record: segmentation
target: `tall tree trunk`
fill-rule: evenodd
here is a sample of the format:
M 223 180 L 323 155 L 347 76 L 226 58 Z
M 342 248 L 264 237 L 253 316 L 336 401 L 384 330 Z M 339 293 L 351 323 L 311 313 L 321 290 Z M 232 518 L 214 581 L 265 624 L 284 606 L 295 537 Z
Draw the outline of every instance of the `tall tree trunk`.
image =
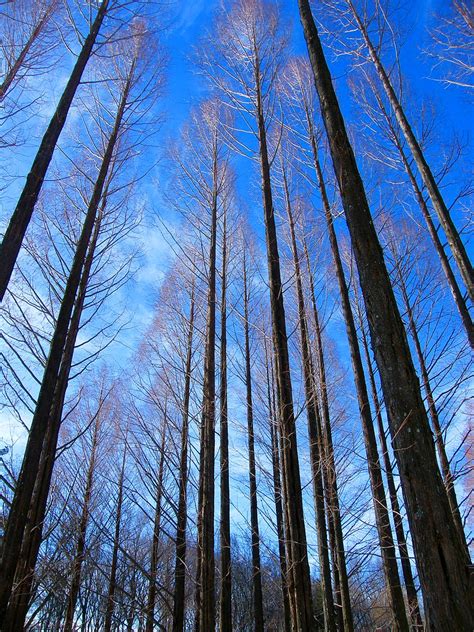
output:
M 86 255 L 96 219 L 98 208 L 102 197 L 129 94 L 133 72 L 133 67 L 122 94 L 114 124 L 91 197 L 82 229 L 77 245 L 57 320 L 29 434 L 21 469 L 18 479 L 15 493 L 5 530 L 2 560 L 0 575 L 0 628 L 3 624 L 3 620 L 10 595 L 18 557 L 23 537 L 28 521 L 28 512 L 31 502 L 35 484 L 38 475 L 44 437 L 48 435 L 50 423 L 60 423 L 57 417 L 50 415 L 55 403 L 54 397 L 67 334 Z M 53 437 L 57 430 L 52 430 Z
M 263 598 L 260 553 L 260 540 L 258 518 L 258 510 L 255 453 L 254 436 L 253 405 L 250 347 L 249 328 L 249 310 L 250 294 L 248 284 L 248 277 L 246 255 L 246 248 L 244 244 L 243 265 L 244 316 L 245 364 L 245 374 L 247 421 L 249 466 L 249 480 L 251 527 L 252 576 L 254 619 L 254 632 L 264 632 Z
M 341 301 L 350 351 L 360 415 L 363 431 L 377 530 L 382 557 L 382 561 L 389 601 L 394 619 L 394 629 L 402 632 L 408 632 L 408 623 L 403 594 L 400 583 L 395 551 L 385 494 L 374 428 L 365 378 L 355 324 L 335 231 L 329 202 L 318 156 L 314 133 L 311 129 L 311 139 L 318 184 L 322 198 L 332 254 L 341 297 Z
M 165 402 L 164 416 L 162 430 L 162 438 L 160 450 L 160 457 L 158 469 L 158 474 L 156 490 L 155 507 L 153 530 L 149 576 L 146 610 L 146 615 L 145 632 L 153 632 L 154 628 L 155 611 L 156 603 L 156 583 L 158 566 L 159 550 L 159 543 L 161 532 L 162 500 L 163 492 L 163 484 L 165 457 L 165 449 L 167 429 L 167 411 Z
M 184 626 L 185 594 L 186 562 L 186 541 L 187 507 L 188 459 L 189 427 L 189 408 L 191 387 L 192 355 L 194 328 L 195 290 L 195 282 L 193 278 L 190 301 L 189 327 L 187 343 L 183 403 L 180 459 L 179 472 L 179 494 L 177 518 L 176 543 L 175 576 L 173 607 L 173 621 L 172 632 L 183 632 Z
M 96 39 L 109 6 L 109 0 L 102 0 L 89 32 L 85 40 L 70 77 L 54 114 L 44 135 L 16 207 L 6 231 L 0 246 L 0 301 L 2 301 L 5 293 L 25 234 L 41 189 L 58 140 L 86 66 L 90 58 Z
M 376 416 L 380 443 L 382 448 L 382 452 L 392 513 L 400 556 L 406 591 L 410 618 L 413 629 L 420 632 L 424 629 L 420 611 L 417 592 L 414 581 L 403 524 L 402 516 L 393 475 L 393 469 L 387 444 L 381 411 L 381 404 L 378 394 L 375 380 L 374 369 L 370 354 L 368 342 L 364 327 L 364 323 L 361 308 L 358 301 L 357 290 L 354 293 L 361 332 L 362 341 L 367 367 Z
M 220 527 L 221 583 L 220 606 L 220 632 L 232 632 L 232 612 L 231 593 L 232 589 L 231 568 L 230 515 L 229 462 L 228 427 L 227 384 L 227 304 L 226 300 L 227 280 L 227 242 L 226 209 L 224 209 L 222 244 L 221 317 L 220 374 L 220 502 Z
M 267 140 L 261 90 L 261 81 L 259 61 L 256 54 L 255 73 L 255 86 L 257 94 L 257 109 L 256 113 L 258 132 L 262 188 L 270 294 L 270 300 L 275 357 L 279 411 L 279 418 L 281 425 L 283 460 L 282 466 L 285 507 L 287 514 L 287 540 L 289 556 L 288 560 L 291 579 L 288 586 L 293 593 L 289 598 L 295 605 L 292 624 L 296 632 L 305 632 L 314 629 L 314 620 L 303 505 L 293 402 L 287 337 L 278 245 L 274 213 Z
M 352 0 L 346 0 L 366 45 L 370 56 L 401 130 L 413 156 L 416 165 L 445 234 L 467 290 L 472 301 L 474 301 L 474 271 L 464 245 L 451 217 L 448 209 L 441 194 L 435 178 L 428 164 L 403 108 L 397 96 L 389 77 L 362 21 L 354 6 Z
M 68 384 L 70 371 L 92 265 L 108 194 L 105 192 L 102 201 L 83 268 L 77 296 L 68 330 L 53 400 L 53 405 L 39 465 L 38 472 L 30 505 L 28 519 L 21 546 L 21 552 L 16 564 L 15 587 L 10 599 L 4 623 L 5 631 L 23 628 L 31 597 L 31 591 L 37 559 L 41 543 L 48 496 L 54 466 L 56 449 L 62 417 L 62 413 Z
M 123 498 L 124 479 L 127 450 L 127 436 L 125 439 L 121 467 L 118 484 L 118 494 L 115 520 L 115 524 L 113 545 L 112 556 L 107 598 L 104 626 L 104 632 L 110 632 L 112 627 L 112 620 L 114 612 L 115 599 L 115 595 L 117 587 L 117 573 L 118 555 L 120 538 Z
M 289 227 L 297 294 L 298 316 L 300 334 L 306 404 L 310 445 L 311 468 L 313 481 L 313 493 L 316 512 L 316 529 L 318 536 L 318 548 L 320 567 L 320 579 L 323 598 L 324 628 L 328 632 L 336 632 L 336 624 L 329 555 L 323 480 L 322 473 L 323 469 L 321 427 L 317 399 L 315 391 L 315 380 L 308 331 L 299 255 L 296 241 L 295 228 L 286 169 L 283 157 L 281 162 L 284 194 Z
M 77 540 L 75 550 L 72 573 L 72 578 L 67 603 L 65 620 L 63 628 L 64 632 L 72 632 L 74 617 L 81 581 L 81 576 L 82 566 L 85 558 L 86 538 L 86 533 L 90 517 L 90 507 L 96 464 L 96 460 L 98 441 L 98 436 L 101 420 L 100 413 L 96 418 L 92 440 L 91 453 L 87 474 Z
M 407 509 L 424 598 L 428 629 L 437 630 L 456 628 L 461 631 L 472 629 L 473 623 L 469 560 L 460 540 L 437 464 L 433 440 L 405 333 L 379 243 L 373 224 L 363 185 L 344 123 L 308 0 L 299 0 L 300 13 L 334 165 L 356 259 L 376 359 L 380 374 L 392 438 Z
M 386 109 L 382 99 L 376 87 L 371 82 L 371 87 L 376 98 L 379 107 L 390 130 L 395 145 L 400 155 L 401 160 L 410 181 L 414 194 L 426 223 L 428 231 L 440 259 L 441 265 L 447 280 L 466 332 L 471 347 L 474 347 L 474 326 L 464 297 L 460 289 L 445 250 L 433 221 L 422 191 L 419 186 L 414 173 L 393 123 Z
M 273 485 L 278 544 L 280 570 L 283 605 L 284 617 L 284 628 L 285 632 L 291 632 L 291 612 L 288 591 L 287 577 L 288 573 L 285 546 L 285 535 L 283 515 L 281 482 L 280 463 L 280 451 L 277 428 L 278 424 L 276 416 L 274 397 L 274 386 L 273 365 L 270 371 L 266 342 L 265 338 L 265 352 L 267 387 L 267 395 L 271 441 L 272 461 Z
M 307 264 L 313 315 L 316 338 L 316 353 L 317 379 L 320 389 L 320 399 L 322 423 L 322 430 L 321 434 L 323 443 L 321 452 L 324 456 L 323 474 L 327 509 L 329 539 L 333 562 L 334 572 L 335 596 L 341 601 L 341 606 L 338 610 L 339 627 L 346 632 L 351 632 L 354 628 L 344 543 L 336 470 L 328 397 L 325 364 L 321 330 L 314 283 L 306 241 L 303 238 L 305 256 Z
M 213 185 L 211 211 L 211 228 L 209 258 L 209 269 L 205 348 L 200 460 L 198 511 L 198 572 L 196 592 L 196 632 L 205 632 L 215 627 L 215 563 L 214 540 L 214 495 L 215 489 L 214 480 L 215 424 L 215 350 L 216 308 L 216 253 L 218 178 L 217 131 L 213 149 Z

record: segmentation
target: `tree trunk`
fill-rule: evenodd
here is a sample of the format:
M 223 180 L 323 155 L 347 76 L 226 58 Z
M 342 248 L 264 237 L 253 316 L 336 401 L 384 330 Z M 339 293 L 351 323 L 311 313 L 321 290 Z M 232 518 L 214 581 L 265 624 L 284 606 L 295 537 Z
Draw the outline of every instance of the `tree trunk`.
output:
M 220 598 L 220 632 L 232 632 L 232 612 L 231 593 L 232 589 L 231 572 L 230 511 L 228 424 L 227 387 L 227 305 L 226 301 L 227 279 L 227 242 L 226 209 L 224 209 L 222 244 L 221 332 L 220 359 L 220 501 L 221 505 L 220 516 L 221 591 Z
M 87 474 L 81 515 L 72 571 L 72 579 L 68 597 L 65 620 L 63 628 L 64 632 L 72 632 L 74 617 L 81 580 L 82 565 L 85 558 L 86 533 L 90 516 L 90 504 L 92 493 L 96 463 L 96 457 L 98 441 L 98 435 L 101 419 L 99 413 L 96 418 L 92 440 L 91 453 Z
M 164 416 L 162 430 L 162 440 L 160 450 L 160 460 L 159 460 L 155 507 L 151 553 L 146 611 L 146 615 L 145 632 L 153 632 L 154 628 L 154 620 L 156 601 L 156 585 L 159 551 L 158 552 L 161 529 L 162 504 L 163 488 L 163 483 L 165 456 L 165 450 L 167 427 L 167 421 L 166 402 L 165 404 Z
M 368 33 L 351 0 L 346 0 L 347 5 L 349 6 L 369 52 L 370 56 L 404 137 L 410 149 L 419 172 L 445 234 L 467 290 L 472 301 L 474 301 L 474 272 L 469 258 L 463 243 L 451 217 L 448 209 L 440 192 L 436 181 L 427 162 L 394 89 L 389 77 L 371 40 Z
M 293 593 L 289 599 L 295 604 L 292 625 L 296 632 L 305 632 L 314 629 L 314 621 L 309 567 L 297 443 L 285 317 L 278 245 L 274 213 L 266 132 L 261 93 L 261 82 L 259 62 L 256 57 L 255 72 L 255 86 L 257 94 L 257 119 L 264 214 L 270 294 L 270 298 L 279 408 L 279 418 L 281 425 L 283 460 L 282 466 L 285 509 L 287 516 L 287 548 L 289 555 L 288 561 L 291 578 L 289 588 Z
M 313 494 L 316 513 L 316 529 L 318 536 L 318 548 L 320 567 L 320 579 L 323 598 L 324 628 L 327 632 L 336 632 L 336 624 L 330 567 L 323 480 L 322 474 L 323 468 L 323 461 L 321 457 L 321 426 L 315 390 L 315 383 L 308 331 L 299 255 L 297 246 L 293 214 L 285 164 L 282 157 L 282 171 L 284 194 L 289 227 L 297 294 L 298 316 L 300 333 L 303 370 L 310 448 L 311 467 L 313 482 Z
M 246 396 L 248 442 L 249 466 L 249 480 L 251 528 L 252 574 L 254 621 L 254 632 L 264 632 L 263 598 L 260 553 L 260 540 L 258 518 L 258 509 L 255 456 L 252 386 L 249 330 L 249 309 L 250 295 L 248 285 L 246 253 L 244 244 L 243 265 L 244 315 L 245 363 L 245 374 Z
M 132 73 L 125 86 L 118 109 L 113 129 L 107 144 L 103 159 L 86 214 L 80 237 L 78 241 L 55 328 L 30 430 L 20 473 L 18 479 L 15 493 L 5 530 L 0 580 L 0 626 L 1 628 L 10 594 L 18 557 L 23 537 L 28 521 L 28 512 L 39 470 L 39 466 L 45 437 L 49 433 L 49 423 L 60 423 L 57 417 L 50 416 L 55 403 L 54 397 L 67 334 L 85 259 L 95 222 L 98 209 L 111 163 L 131 85 Z M 57 431 L 53 429 L 52 436 Z
M 111 566 L 109 581 L 104 627 L 104 632 L 111 632 L 114 609 L 114 602 L 117 585 L 116 580 L 121 524 L 123 497 L 124 477 L 126 461 L 127 445 L 127 437 L 125 437 L 124 447 L 121 467 L 118 484 L 118 495 L 115 520 L 115 524 L 113 546 Z
M 93 23 L 83 45 L 65 89 L 54 114 L 44 135 L 16 207 L 6 231 L 0 246 L 0 302 L 3 300 L 20 248 L 41 189 L 58 140 L 86 66 L 90 58 L 94 44 L 108 9 L 109 0 L 102 0 Z
M 214 506 L 215 408 L 215 345 L 216 313 L 216 260 L 218 171 L 217 148 L 217 132 L 213 149 L 213 186 L 211 212 L 211 229 L 209 259 L 209 269 L 204 370 L 199 483 L 198 516 L 198 572 L 196 592 L 196 632 L 205 632 L 215 627 L 215 593 Z
M 285 538 L 283 514 L 281 481 L 280 466 L 280 451 L 277 428 L 278 424 L 275 411 L 273 365 L 270 372 L 266 343 L 265 339 L 265 352 L 267 384 L 267 395 L 269 415 L 269 420 L 271 440 L 272 460 L 273 485 L 275 509 L 279 554 L 282 593 L 284 616 L 284 628 L 285 632 L 291 632 L 291 612 L 288 592 L 287 577 L 288 573 L 285 546 Z
M 400 474 L 423 592 L 428 629 L 433 630 L 455 629 L 468 632 L 473 626 L 469 562 L 460 540 L 438 468 L 433 441 L 405 333 L 379 243 L 372 221 L 363 185 L 347 133 L 308 1 L 299 0 L 300 13 L 334 165 L 356 259 L 376 359 L 380 374 L 394 448 Z
M 185 594 L 186 562 L 186 540 L 187 506 L 188 460 L 189 426 L 189 408 L 191 384 L 192 360 L 192 352 L 194 327 L 195 290 L 194 279 L 191 291 L 189 325 L 186 356 L 185 377 L 183 400 L 183 413 L 181 439 L 181 449 L 179 471 L 179 494 L 177 520 L 176 543 L 175 578 L 173 612 L 173 623 L 172 632 L 183 632 L 184 626 Z

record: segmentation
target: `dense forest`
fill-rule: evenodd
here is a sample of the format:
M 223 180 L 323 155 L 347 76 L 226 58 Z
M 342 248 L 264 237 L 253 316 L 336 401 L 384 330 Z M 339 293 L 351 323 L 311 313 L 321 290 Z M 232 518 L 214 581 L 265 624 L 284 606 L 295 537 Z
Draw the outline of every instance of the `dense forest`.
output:
M 473 533 L 472 372 L 474 275 L 468 252 L 472 224 L 472 108 L 474 92 L 474 10 L 470 0 L 182 0 L 9 0 L 0 2 L 0 554 L 0 627 L 1 631 L 278 632 L 471 632 L 474 628 L 471 546 Z

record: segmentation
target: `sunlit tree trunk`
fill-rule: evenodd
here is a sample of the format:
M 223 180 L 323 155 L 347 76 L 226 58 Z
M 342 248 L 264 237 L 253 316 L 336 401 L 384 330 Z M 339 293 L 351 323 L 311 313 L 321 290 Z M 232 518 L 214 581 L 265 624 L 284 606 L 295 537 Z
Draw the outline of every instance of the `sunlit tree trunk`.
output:
M 363 185 L 344 123 L 308 0 L 299 0 L 300 14 L 321 106 L 321 110 L 353 246 L 371 334 L 372 344 L 379 370 L 394 448 L 403 489 L 423 593 L 428 629 L 438 630 L 454 628 L 468 632 L 473 626 L 469 560 L 459 537 L 436 461 L 435 448 L 403 325 L 394 296 L 378 238 L 373 225 Z

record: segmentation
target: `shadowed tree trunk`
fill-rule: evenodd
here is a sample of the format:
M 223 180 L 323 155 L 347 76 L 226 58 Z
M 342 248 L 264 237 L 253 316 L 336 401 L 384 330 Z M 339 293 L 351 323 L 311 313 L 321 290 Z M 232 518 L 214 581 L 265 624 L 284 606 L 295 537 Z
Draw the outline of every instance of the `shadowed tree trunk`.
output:
M 214 541 L 214 492 L 215 412 L 215 355 L 216 303 L 216 250 L 218 182 L 217 129 L 213 146 L 212 169 L 213 176 L 211 214 L 211 224 L 209 254 L 207 310 L 204 367 L 203 398 L 202 411 L 198 511 L 198 568 L 196 592 L 196 632 L 205 632 L 215 627 L 215 564 Z
M 255 54 L 255 85 L 257 96 L 257 119 L 263 202 L 270 292 L 270 297 L 279 409 L 279 418 L 281 426 L 283 462 L 282 466 L 285 509 L 287 516 L 287 547 L 290 578 L 289 587 L 293 593 L 289 601 L 294 603 L 293 619 L 292 624 L 296 632 L 305 632 L 314 628 L 314 621 L 302 495 L 290 371 L 285 315 L 276 228 L 275 222 L 266 131 L 261 91 L 260 61 Z
M 265 349 L 266 372 L 267 384 L 267 395 L 271 441 L 272 459 L 273 486 L 277 532 L 281 581 L 282 594 L 284 614 L 284 620 L 285 632 L 291 632 L 291 615 L 287 581 L 287 573 L 288 575 L 285 547 L 285 539 L 282 500 L 280 465 L 280 451 L 274 397 L 274 386 L 273 365 L 270 371 L 266 342 L 266 338 L 264 339 Z
M 230 516 L 229 463 L 228 428 L 227 383 L 227 304 L 226 300 L 227 282 L 227 228 L 226 221 L 227 213 L 224 207 L 222 238 L 221 321 L 220 368 L 220 498 L 221 507 L 220 526 L 221 583 L 220 606 L 220 632 L 232 632 L 232 611 L 231 594 L 232 590 L 231 569 Z
M 457 629 L 464 632 L 472 629 L 473 623 L 469 560 L 459 537 L 436 461 L 434 445 L 416 374 L 411 357 L 405 332 L 395 299 L 379 242 L 372 221 L 363 185 L 344 123 L 308 0 L 299 0 L 300 14 L 312 66 L 323 117 L 358 269 L 371 335 L 372 343 L 380 375 L 393 443 L 403 490 L 423 592 L 428 630 Z
M 394 114 L 409 148 L 442 227 L 445 233 L 454 258 L 458 266 L 461 276 L 472 301 L 474 301 L 474 273 L 470 260 L 460 236 L 451 217 L 432 172 L 399 100 L 389 77 L 365 26 L 355 8 L 352 0 L 345 0 L 355 20 L 363 39 Z
M 148 588 L 146 612 L 145 632 L 153 632 L 155 626 L 156 588 L 156 584 L 158 565 L 159 551 L 158 551 L 161 532 L 162 501 L 163 493 L 163 483 L 165 459 L 165 452 L 167 428 L 167 419 L 166 400 L 163 413 L 162 438 L 160 449 L 160 458 L 158 468 L 158 475 L 156 489 L 155 506 L 152 541 Z
M 90 58 L 95 42 L 108 8 L 109 0 L 103 0 L 100 5 L 67 84 L 54 114 L 44 135 L 16 207 L 6 231 L 0 246 L 0 301 L 2 301 L 6 290 L 25 234 L 41 189 L 58 140 L 67 118 L 68 113 L 86 66 Z
M 315 388 L 315 380 L 308 333 L 306 313 L 299 256 L 296 239 L 294 221 L 286 167 L 282 156 L 281 164 L 284 194 L 289 227 L 297 296 L 299 329 L 300 329 L 302 360 L 310 446 L 311 467 L 313 483 L 313 494 L 316 513 L 316 529 L 318 536 L 318 549 L 320 565 L 320 579 L 323 598 L 324 628 L 327 632 L 336 632 L 336 624 L 330 567 L 323 480 L 323 462 L 321 456 L 322 443 L 321 438 L 321 425 Z
M 96 463 L 98 441 L 98 437 L 101 420 L 100 414 L 97 414 L 94 426 L 91 449 L 91 453 L 88 467 L 83 501 L 72 571 L 72 578 L 67 603 L 65 620 L 63 628 L 64 632 L 72 632 L 73 626 L 74 618 L 81 581 L 81 576 L 82 566 L 85 558 L 86 540 L 86 533 L 90 517 L 90 508 Z
M 185 594 L 186 562 L 186 540 L 187 506 L 188 460 L 189 426 L 189 409 L 191 386 L 192 358 L 193 337 L 194 333 L 195 283 L 193 278 L 191 291 L 190 304 L 189 324 L 186 357 L 184 391 L 183 396 L 183 410 L 179 475 L 179 494 L 177 520 L 176 543 L 175 578 L 173 612 L 173 632 L 183 632 L 184 626 Z
M 125 472 L 127 449 L 127 436 L 125 436 L 124 446 L 121 467 L 118 484 L 118 494 L 115 519 L 115 523 L 113 545 L 111 565 L 108 589 L 106 610 L 104 624 L 104 632 L 111 632 L 112 620 L 114 612 L 114 603 L 117 586 L 117 571 L 118 555 L 120 539 L 121 522 L 123 499 L 124 477 Z
M 258 518 L 258 510 L 254 434 L 253 405 L 250 349 L 249 328 L 249 313 L 250 293 L 248 285 L 248 276 L 246 256 L 246 247 L 244 244 L 243 265 L 244 320 L 245 358 L 245 374 L 247 421 L 249 466 L 249 480 L 251 527 L 252 575 L 254 622 L 254 632 L 264 632 L 263 598 L 260 553 L 260 540 Z
M 113 128 L 109 138 L 96 182 L 89 203 L 81 233 L 77 245 L 56 324 L 31 426 L 13 501 L 5 530 L 1 570 L 0 595 L 0 627 L 3 623 L 3 619 L 10 595 L 18 557 L 25 529 L 28 523 L 28 513 L 39 469 L 44 440 L 50 431 L 53 437 L 57 431 L 48 429 L 51 423 L 60 423 L 60 419 L 51 415 L 55 402 L 55 392 L 66 340 L 76 296 L 80 283 L 84 262 L 96 219 L 98 208 L 102 197 L 129 94 L 133 73 L 133 65 L 122 93 Z

